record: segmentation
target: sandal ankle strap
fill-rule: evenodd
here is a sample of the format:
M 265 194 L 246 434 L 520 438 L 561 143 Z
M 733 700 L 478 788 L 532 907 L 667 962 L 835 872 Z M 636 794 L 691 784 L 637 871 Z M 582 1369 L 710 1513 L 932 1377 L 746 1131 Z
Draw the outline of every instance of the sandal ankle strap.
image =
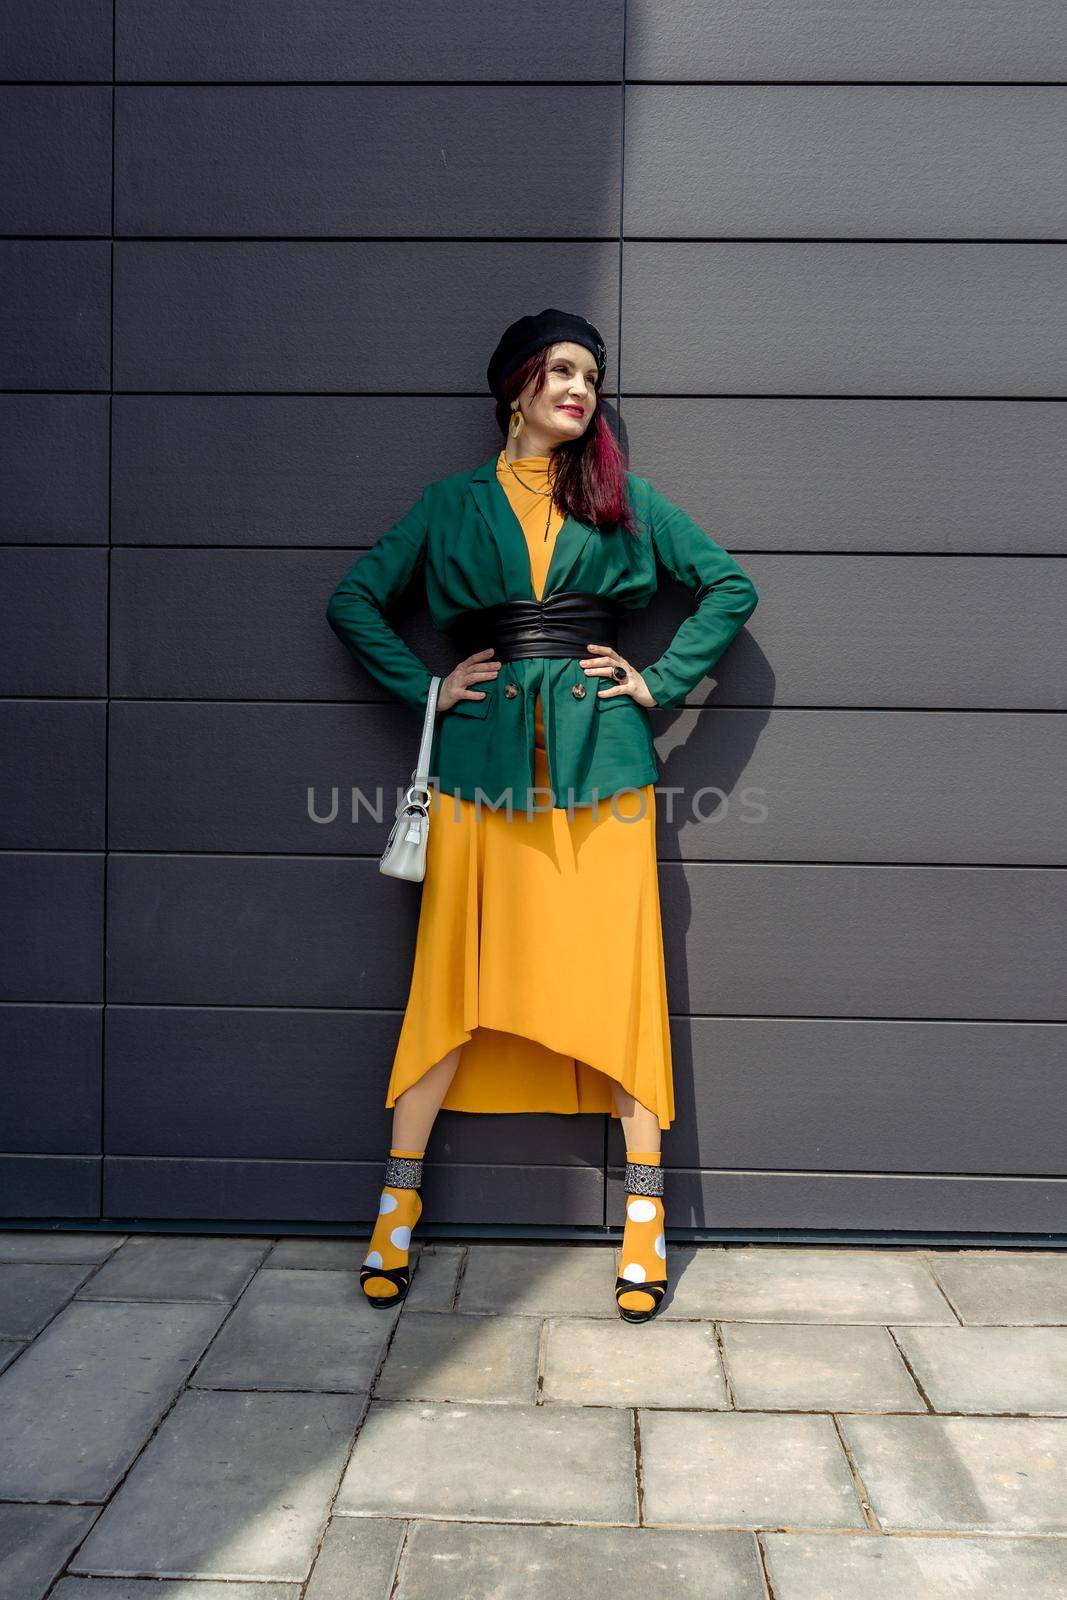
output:
M 625 1168 L 624 1187 L 627 1192 L 632 1194 L 662 1196 L 664 1192 L 664 1169 L 660 1166 L 627 1160 Z
M 386 1161 L 384 1185 L 389 1187 L 417 1189 L 421 1186 L 423 1159 L 389 1155 Z

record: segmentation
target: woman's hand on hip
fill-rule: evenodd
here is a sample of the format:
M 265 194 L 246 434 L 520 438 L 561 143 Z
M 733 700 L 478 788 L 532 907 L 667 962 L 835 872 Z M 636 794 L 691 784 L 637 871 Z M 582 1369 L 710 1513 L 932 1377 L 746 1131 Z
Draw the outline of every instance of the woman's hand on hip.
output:
M 580 663 L 586 670 L 587 676 L 598 676 L 606 678 L 609 688 L 597 691 L 597 698 L 603 700 L 625 694 L 630 696 L 639 704 L 646 707 L 654 707 L 657 703 L 648 688 L 640 672 L 622 657 L 613 647 L 591 643 L 588 648 L 598 654 L 580 659 Z M 614 670 L 617 666 L 625 669 L 626 677 L 620 680 L 614 676 Z
M 493 647 L 488 647 L 465 658 L 444 678 L 439 688 L 437 705 L 438 713 L 448 710 L 459 701 L 465 699 L 484 699 L 486 691 L 477 689 L 476 685 L 482 682 L 495 681 L 502 664 L 493 658 Z

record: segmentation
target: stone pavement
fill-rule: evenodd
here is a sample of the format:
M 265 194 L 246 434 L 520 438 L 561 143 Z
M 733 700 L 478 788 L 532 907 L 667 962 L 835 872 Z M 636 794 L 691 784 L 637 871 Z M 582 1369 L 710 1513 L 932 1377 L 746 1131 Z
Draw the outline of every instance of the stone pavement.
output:
M 623 1324 L 611 1298 L 618 1252 L 610 1244 L 423 1244 L 405 1306 L 378 1312 L 364 1302 L 356 1275 L 365 1240 L 7 1232 L 0 1241 L 0 1600 L 555 1600 L 645 1600 L 665 1594 L 712 1600 L 1010 1600 L 1067 1596 L 1067 1252 L 779 1246 L 669 1246 L 670 1293 L 663 1313 L 645 1327 Z

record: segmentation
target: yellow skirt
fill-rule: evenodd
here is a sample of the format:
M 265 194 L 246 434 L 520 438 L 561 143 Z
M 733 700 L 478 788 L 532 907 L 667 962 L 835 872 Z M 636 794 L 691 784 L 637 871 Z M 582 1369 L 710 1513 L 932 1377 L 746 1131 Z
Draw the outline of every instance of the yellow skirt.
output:
M 649 784 L 591 808 L 562 809 L 495 811 L 432 788 L 426 868 L 408 1000 L 385 1098 L 386 1107 L 459 1044 L 461 1059 L 441 1106 L 463 1112 L 608 1113 L 616 1117 L 612 1079 L 655 1113 L 662 1130 L 675 1116 L 657 862 L 655 785 Z M 548 789 L 549 779 L 540 696 L 535 705 L 535 782 Z

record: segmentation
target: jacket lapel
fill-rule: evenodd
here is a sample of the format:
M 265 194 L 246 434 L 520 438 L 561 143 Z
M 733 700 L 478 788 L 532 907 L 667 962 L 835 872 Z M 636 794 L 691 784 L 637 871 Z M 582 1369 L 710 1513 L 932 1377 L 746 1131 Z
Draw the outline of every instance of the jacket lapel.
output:
M 469 484 L 470 493 L 494 540 L 500 559 L 505 592 L 513 598 L 534 598 L 529 553 L 522 527 L 496 474 L 498 451 L 494 453 L 471 472 Z M 598 530 L 567 515 L 557 534 L 547 574 L 542 598 L 568 586 L 567 579 L 576 569 L 585 546 Z

